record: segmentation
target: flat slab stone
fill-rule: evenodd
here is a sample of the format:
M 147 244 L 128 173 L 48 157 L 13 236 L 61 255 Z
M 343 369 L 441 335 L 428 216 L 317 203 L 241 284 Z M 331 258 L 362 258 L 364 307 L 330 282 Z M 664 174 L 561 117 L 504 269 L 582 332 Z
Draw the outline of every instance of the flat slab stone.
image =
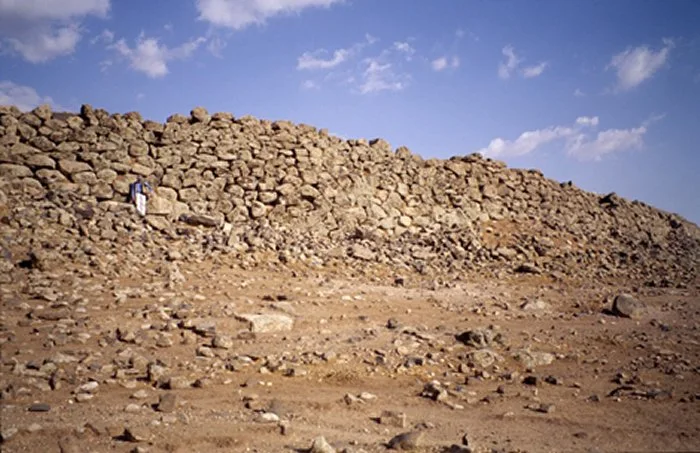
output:
M 254 333 L 263 333 L 289 331 L 292 329 L 294 321 L 291 317 L 280 314 L 241 314 L 236 316 L 240 321 L 249 322 L 249 329 Z

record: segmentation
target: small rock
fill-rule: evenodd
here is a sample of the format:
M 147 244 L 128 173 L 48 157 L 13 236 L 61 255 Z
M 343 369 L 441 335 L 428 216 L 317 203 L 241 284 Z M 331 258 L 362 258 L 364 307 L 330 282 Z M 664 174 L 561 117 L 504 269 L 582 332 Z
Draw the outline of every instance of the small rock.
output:
M 399 434 L 391 439 L 387 444 L 388 448 L 398 450 L 404 450 L 402 451 L 412 450 L 418 448 L 422 445 L 424 436 L 424 431 L 412 431 Z
M 12 438 L 18 431 L 18 429 L 14 427 L 4 427 L 0 429 L 0 442 L 4 443 L 5 442 Z
M 30 405 L 28 409 L 29 412 L 46 412 L 50 411 L 51 408 L 49 404 L 43 403 L 36 403 L 31 405 Z
M 147 428 L 143 427 L 128 427 L 124 429 L 123 437 L 126 441 L 133 442 L 144 442 L 149 440 L 151 436 Z
M 381 414 L 379 418 L 379 423 L 383 425 L 391 426 L 401 428 L 406 428 L 406 415 L 404 412 L 384 410 Z
M 191 383 L 187 378 L 179 376 L 175 376 L 169 378 L 167 382 L 167 388 L 171 390 L 182 389 L 189 388 Z
M 266 413 L 261 413 L 258 418 L 259 422 L 271 423 L 275 423 L 280 421 L 280 417 L 276 414 L 271 412 L 264 412 Z
M 99 387 L 99 383 L 95 381 L 91 381 L 78 387 L 77 391 L 83 393 L 91 393 L 95 391 Z
M 399 321 L 395 318 L 390 318 L 387 322 L 386 326 L 387 326 L 388 329 L 395 329 L 399 327 L 400 325 Z
M 336 449 L 329 444 L 323 436 L 319 436 L 313 440 L 312 444 L 309 450 L 309 453 L 336 453 Z
M 620 317 L 625 317 L 634 319 L 638 319 L 643 316 L 645 309 L 645 305 L 630 294 L 622 293 L 615 297 L 612 308 L 612 313 Z
M 75 396 L 75 400 L 80 403 L 89 401 L 90 400 L 94 398 L 94 395 L 89 393 L 80 393 Z
M 167 393 L 160 396 L 159 401 L 156 409 L 160 412 L 169 413 L 173 412 L 177 407 L 177 395 L 171 393 Z
M 142 406 L 138 404 L 133 403 L 129 403 L 125 408 L 125 412 L 130 413 L 137 413 L 141 411 L 142 410 Z
M 249 328 L 252 333 L 264 333 L 288 331 L 292 329 L 294 320 L 291 317 L 279 314 L 244 314 L 236 316 L 240 319 L 249 323 Z
M 145 399 L 149 397 L 149 393 L 145 390 L 143 389 L 141 389 L 139 390 L 133 394 L 131 396 L 132 399 Z
M 443 401 L 447 399 L 448 393 L 446 389 L 442 388 L 441 384 L 437 381 L 432 381 L 425 384 L 422 393 L 421 391 L 421 396 L 431 399 L 435 401 Z
M 234 344 L 232 339 L 230 337 L 223 335 L 216 335 L 213 340 L 212 343 L 213 347 L 223 349 L 228 349 L 232 348 Z

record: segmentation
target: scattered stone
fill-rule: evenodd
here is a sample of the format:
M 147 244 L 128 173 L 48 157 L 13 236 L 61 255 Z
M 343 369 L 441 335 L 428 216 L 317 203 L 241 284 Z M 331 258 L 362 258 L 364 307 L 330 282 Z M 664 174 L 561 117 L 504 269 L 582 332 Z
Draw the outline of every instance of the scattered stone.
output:
M 309 450 L 309 453 L 336 453 L 336 449 L 329 444 L 323 436 L 319 436 L 313 440 L 312 444 Z
M 18 430 L 17 428 L 13 427 L 1 427 L 0 430 L 0 439 L 1 443 L 7 442 L 9 440 L 15 435 L 17 434 Z
M 43 403 L 36 403 L 31 405 L 30 405 L 28 409 L 29 412 L 46 412 L 50 411 L 51 408 L 49 404 Z
M 554 354 L 544 352 L 532 351 L 527 349 L 523 349 L 515 352 L 513 355 L 514 359 L 522 363 L 526 368 L 533 369 L 539 366 L 544 366 L 549 365 L 554 362 L 555 358 Z
M 399 434 L 390 440 L 387 445 L 390 449 L 406 451 L 413 450 L 419 448 L 423 445 L 424 433 L 423 431 L 412 431 Z
M 249 323 L 249 328 L 252 333 L 266 333 L 290 331 L 293 326 L 293 319 L 288 316 L 280 314 L 244 314 L 236 316 L 241 320 Z
M 151 438 L 151 434 L 147 428 L 143 427 L 137 427 L 133 426 L 125 428 L 123 433 L 123 437 L 126 441 L 133 442 L 146 442 Z
M 406 428 L 406 415 L 404 412 L 396 411 L 384 410 L 381 414 L 379 418 L 379 423 L 384 425 L 401 428 Z
M 156 409 L 160 412 L 169 413 L 174 412 L 177 407 L 177 395 L 170 393 L 167 393 L 160 395 L 158 404 Z
M 612 311 L 616 316 L 637 319 L 643 317 L 645 310 L 645 305 L 640 301 L 629 294 L 623 293 L 616 296 L 613 302 Z
M 425 384 L 420 396 L 431 399 L 435 401 L 445 401 L 448 396 L 447 390 L 443 388 L 441 384 L 437 381 L 432 381 Z
M 280 417 L 276 414 L 271 412 L 266 412 L 259 414 L 258 419 L 260 422 L 269 423 L 275 423 L 280 421 Z
M 503 339 L 501 334 L 494 332 L 492 329 L 482 328 L 466 331 L 456 336 L 456 339 L 468 346 L 471 346 L 477 348 L 485 348 L 492 347 L 498 343 L 502 343 Z
M 186 378 L 182 376 L 173 376 L 168 379 L 166 387 L 171 390 L 184 389 L 191 387 L 191 382 Z
M 149 397 L 149 393 L 145 390 L 144 389 L 140 389 L 133 394 L 131 396 L 132 399 L 145 399 Z
M 223 349 L 228 349 L 232 348 L 234 344 L 232 339 L 227 336 L 218 334 L 214 338 L 212 342 L 212 346 L 216 348 Z

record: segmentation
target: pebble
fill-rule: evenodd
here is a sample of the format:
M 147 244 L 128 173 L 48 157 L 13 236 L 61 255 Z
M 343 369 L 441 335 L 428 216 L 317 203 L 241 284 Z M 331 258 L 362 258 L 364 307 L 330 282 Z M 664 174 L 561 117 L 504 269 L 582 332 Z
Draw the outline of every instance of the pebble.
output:
M 329 444 L 323 436 L 319 436 L 313 440 L 312 444 L 308 452 L 311 453 L 336 453 L 336 449 Z
M 644 315 L 645 305 L 640 301 L 630 294 L 623 293 L 616 296 L 613 302 L 612 309 L 612 313 L 617 316 L 635 319 L 639 319 Z
M 234 344 L 232 339 L 230 337 L 223 335 L 216 335 L 213 340 L 212 343 L 213 347 L 221 349 L 228 349 L 232 348 Z
M 149 397 L 149 393 L 144 389 L 140 389 L 131 395 L 130 398 L 135 399 L 145 399 Z
M 31 405 L 30 405 L 28 409 L 29 412 L 46 412 L 50 411 L 51 408 L 49 404 L 43 403 L 36 403 Z
M 142 406 L 138 404 L 133 403 L 129 403 L 125 408 L 125 412 L 130 413 L 137 413 L 141 411 L 142 410 Z
M 422 446 L 424 437 L 424 431 L 412 431 L 399 434 L 392 438 L 387 444 L 388 448 L 396 450 L 400 450 L 404 451 L 413 450 Z
M 151 436 L 149 430 L 143 427 L 125 427 L 123 434 L 124 439 L 130 442 L 144 442 L 149 440 Z
M 381 413 L 379 419 L 379 423 L 383 425 L 391 426 L 401 428 L 406 428 L 406 422 L 407 418 L 405 412 L 386 410 Z
M 156 409 L 160 412 L 169 413 L 174 411 L 177 407 L 177 395 L 171 393 L 167 393 L 160 396 L 159 401 Z

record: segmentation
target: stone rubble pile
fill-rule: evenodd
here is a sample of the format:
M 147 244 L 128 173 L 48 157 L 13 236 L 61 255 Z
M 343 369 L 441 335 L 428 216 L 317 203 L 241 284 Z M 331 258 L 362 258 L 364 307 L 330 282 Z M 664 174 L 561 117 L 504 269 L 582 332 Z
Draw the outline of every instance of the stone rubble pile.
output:
M 486 272 L 498 275 L 515 272 L 586 278 L 624 278 L 655 286 L 684 286 L 696 284 L 700 267 L 700 228 L 678 216 L 611 194 L 602 196 L 547 179 L 537 170 L 508 169 L 504 164 L 475 154 L 443 160 L 423 159 L 403 146 L 393 151 L 385 140 L 343 140 L 308 125 L 207 112 L 203 107 L 193 108 L 190 117 L 174 114 L 163 124 L 143 119 L 138 113 L 112 114 L 83 104 L 79 114 L 55 113 L 46 105 L 24 113 L 12 106 L 0 106 L 0 229 L 4 258 L 2 272 L 19 267 L 46 267 L 67 262 L 89 265 L 96 271 L 119 268 L 154 259 L 163 263 L 232 254 L 255 265 L 255 254 L 265 253 L 282 263 L 387 265 L 394 269 L 432 274 Z M 139 178 L 152 184 L 146 217 L 140 217 L 128 200 L 129 186 Z

